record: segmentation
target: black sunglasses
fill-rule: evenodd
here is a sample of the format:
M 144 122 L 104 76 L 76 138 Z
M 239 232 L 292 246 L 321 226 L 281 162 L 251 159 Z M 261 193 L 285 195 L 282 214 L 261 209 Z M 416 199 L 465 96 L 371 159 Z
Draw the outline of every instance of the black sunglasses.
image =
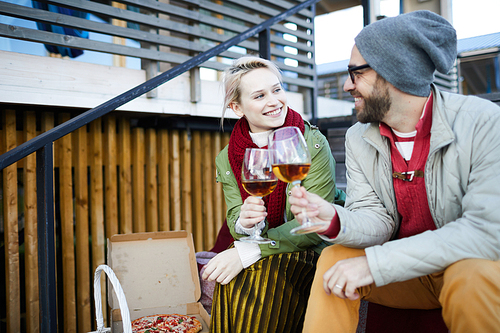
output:
M 369 68 L 370 68 L 370 66 L 369 64 L 365 64 L 363 65 L 352 67 L 348 67 L 348 73 L 350 77 L 352 83 L 355 84 L 355 76 L 354 72 L 362 69 Z

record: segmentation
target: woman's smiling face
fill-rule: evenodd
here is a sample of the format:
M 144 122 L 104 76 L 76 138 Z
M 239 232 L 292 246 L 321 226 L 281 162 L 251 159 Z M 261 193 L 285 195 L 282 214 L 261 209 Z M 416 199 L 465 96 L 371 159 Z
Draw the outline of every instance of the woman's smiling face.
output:
M 251 132 L 255 133 L 262 132 L 281 127 L 284 123 L 287 112 L 287 102 L 286 95 L 277 76 L 267 68 L 258 68 L 247 73 L 241 77 L 240 88 L 240 102 L 231 102 L 230 106 L 237 116 L 247 118 Z

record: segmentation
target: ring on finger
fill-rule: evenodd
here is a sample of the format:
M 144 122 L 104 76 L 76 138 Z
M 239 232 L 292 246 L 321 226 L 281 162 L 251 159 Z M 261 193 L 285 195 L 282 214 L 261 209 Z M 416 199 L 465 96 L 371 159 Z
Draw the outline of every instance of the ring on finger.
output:
M 337 284 L 336 283 L 335 287 L 340 289 L 341 291 L 343 288 L 343 286 L 341 286 Z

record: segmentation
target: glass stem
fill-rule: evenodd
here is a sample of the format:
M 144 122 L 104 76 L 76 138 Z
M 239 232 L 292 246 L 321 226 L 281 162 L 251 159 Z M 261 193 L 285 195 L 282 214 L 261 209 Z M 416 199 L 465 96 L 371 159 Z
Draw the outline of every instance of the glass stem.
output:
M 303 217 L 302 224 L 308 223 L 309 221 L 308 216 L 307 216 L 305 207 L 303 207 L 302 210 Z M 299 188 L 301 184 L 301 182 L 300 180 L 296 180 L 291 183 L 294 187 Z
M 254 229 L 253 233 L 253 237 L 258 238 L 259 238 L 261 234 L 261 230 L 258 227 L 260 223 L 260 222 L 256 224 L 255 224 L 253 228 Z M 257 198 L 262 199 L 262 197 L 261 196 L 257 196 Z
M 253 233 L 255 237 L 259 237 L 261 233 L 261 231 L 258 227 L 259 223 L 255 224 L 253 228 L 254 228 L 254 232 Z

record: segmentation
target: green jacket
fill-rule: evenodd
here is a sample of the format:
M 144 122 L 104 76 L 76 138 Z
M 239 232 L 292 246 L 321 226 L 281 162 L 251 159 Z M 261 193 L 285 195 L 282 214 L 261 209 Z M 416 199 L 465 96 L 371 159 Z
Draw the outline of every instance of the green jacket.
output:
M 330 202 L 343 203 L 345 199 L 345 192 L 336 189 L 335 182 L 335 161 L 332 155 L 328 141 L 322 133 L 314 126 L 305 121 L 305 137 L 312 159 L 311 167 L 307 177 L 302 181 L 302 185 L 309 191 L 317 194 Z M 276 241 L 270 244 L 260 244 L 262 258 L 274 254 L 301 251 L 311 248 L 319 254 L 324 247 L 332 244 L 324 241 L 315 233 L 297 236 L 291 235 L 290 230 L 300 225 L 290 210 L 290 204 L 287 196 L 286 205 L 286 223 L 269 230 L 267 224 L 261 235 Z M 216 156 L 216 165 L 217 171 L 216 176 L 217 182 L 222 182 L 227 209 L 226 216 L 230 232 L 235 240 L 245 236 L 235 232 L 235 225 L 240 213 L 240 207 L 243 203 L 238 186 L 230 165 L 228 157 L 228 145 Z M 291 191 L 291 184 L 288 184 L 287 193 Z

